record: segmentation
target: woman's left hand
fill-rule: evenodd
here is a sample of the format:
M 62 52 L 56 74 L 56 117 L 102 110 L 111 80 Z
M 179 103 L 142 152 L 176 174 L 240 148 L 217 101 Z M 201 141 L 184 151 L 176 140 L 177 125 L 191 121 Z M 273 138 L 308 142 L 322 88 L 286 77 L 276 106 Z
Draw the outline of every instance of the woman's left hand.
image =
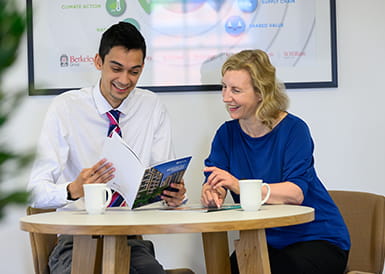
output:
M 205 167 L 204 172 L 211 172 L 211 173 L 208 177 L 206 183 L 210 185 L 215 189 L 219 187 L 224 187 L 232 191 L 237 194 L 241 193 L 240 192 L 239 183 L 238 179 L 226 171 L 216 167 Z

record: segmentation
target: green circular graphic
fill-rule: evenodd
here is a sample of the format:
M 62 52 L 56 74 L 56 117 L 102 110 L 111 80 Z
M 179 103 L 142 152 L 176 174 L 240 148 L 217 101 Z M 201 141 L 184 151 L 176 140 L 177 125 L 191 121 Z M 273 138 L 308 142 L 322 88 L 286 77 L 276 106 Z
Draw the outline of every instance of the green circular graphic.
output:
M 120 16 L 125 12 L 126 8 L 126 1 L 124 0 L 107 0 L 106 3 L 106 8 L 109 14 L 115 17 Z
M 129 23 L 130 23 L 136 27 L 140 32 L 140 29 L 141 31 L 140 24 L 136 19 L 132 18 L 127 18 L 122 21 Z

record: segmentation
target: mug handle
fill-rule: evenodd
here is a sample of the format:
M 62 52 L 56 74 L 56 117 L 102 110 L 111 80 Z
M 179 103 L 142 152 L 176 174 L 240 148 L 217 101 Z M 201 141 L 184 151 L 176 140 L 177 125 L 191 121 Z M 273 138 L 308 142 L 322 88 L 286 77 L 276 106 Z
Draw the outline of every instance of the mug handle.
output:
M 269 199 L 270 195 L 270 187 L 268 183 L 262 183 L 262 187 L 265 186 L 266 186 L 267 190 L 266 196 L 265 197 L 261 202 L 261 204 L 263 204 Z
M 109 187 L 105 187 L 105 191 L 107 192 L 107 200 L 104 204 L 104 208 L 108 207 L 109 203 L 110 204 L 112 197 L 112 192 L 110 188 Z

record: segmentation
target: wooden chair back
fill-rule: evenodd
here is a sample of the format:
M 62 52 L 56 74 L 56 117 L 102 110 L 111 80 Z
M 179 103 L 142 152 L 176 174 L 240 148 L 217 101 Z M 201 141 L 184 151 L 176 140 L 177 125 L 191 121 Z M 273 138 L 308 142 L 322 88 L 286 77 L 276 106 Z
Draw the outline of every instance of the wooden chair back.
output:
M 351 239 L 351 248 L 348 261 L 347 269 L 348 273 L 360 273 L 364 272 L 382 274 L 384 266 L 385 248 L 385 196 L 370 193 L 350 191 L 339 191 L 335 190 L 329 192 L 334 201 L 338 207 L 344 219 L 349 231 Z
M 45 234 L 29 232 L 33 260 L 34 268 L 36 274 L 49 274 L 48 261 L 49 256 L 51 252 L 56 244 L 57 240 L 57 235 L 51 234 Z M 50 212 L 55 211 L 55 209 L 44 209 L 28 207 L 27 210 L 27 215 Z

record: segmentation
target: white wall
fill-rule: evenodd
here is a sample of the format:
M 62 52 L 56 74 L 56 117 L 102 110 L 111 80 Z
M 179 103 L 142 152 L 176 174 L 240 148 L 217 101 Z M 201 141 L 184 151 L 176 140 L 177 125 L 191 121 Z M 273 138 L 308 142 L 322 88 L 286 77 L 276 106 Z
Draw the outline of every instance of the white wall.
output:
M 385 22 L 385 2 L 381 0 L 360 1 L 356 0 L 337 0 L 337 31 L 339 88 L 304 90 L 288 90 L 291 101 L 290 111 L 306 120 L 311 128 L 316 147 L 315 156 L 317 170 L 320 177 L 329 189 L 350 189 L 385 194 L 385 116 L 382 109 L 385 96 L 383 83 L 385 58 L 385 33 L 383 29 Z M 174 142 L 178 156 L 193 154 L 193 163 L 186 176 L 189 197 L 192 202 L 199 202 L 200 185 L 203 179 L 202 173 L 203 161 L 208 154 L 211 139 L 216 129 L 228 116 L 224 110 L 219 92 L 193 92 L 191 93 L 170 93 L 160 94 L 170 113 L 174 128 Z M 26 274 L 32 273 L 32 264 L 27 233 L 19 230 L 18 218 L 25 213 L 22 208 L 11 208 L 8 215 L 0 224 L 0 263 L 3 273 L 15 273 Z M 158 258 L 166 267 L 185 266 L 190 267 L 198 273 L 205 273 L 202 244 L 199 235 L 189 234 L 157 235 L 149 237 L 155 241 Z M 11 138 L 18 148 L 33 148 L 36 142 L 45 112 L 52 97 L 27 97 L 14 120 L 8 134 L 24 133 Z M 20 59 L 5 79 L 5 85 L 12 90 L 16 88 L 25 88 L 27 82 L 26 49 L 25 44 L 20 53 Z M 7 185 L 25 186 L 26 178 L 7 182 Z

